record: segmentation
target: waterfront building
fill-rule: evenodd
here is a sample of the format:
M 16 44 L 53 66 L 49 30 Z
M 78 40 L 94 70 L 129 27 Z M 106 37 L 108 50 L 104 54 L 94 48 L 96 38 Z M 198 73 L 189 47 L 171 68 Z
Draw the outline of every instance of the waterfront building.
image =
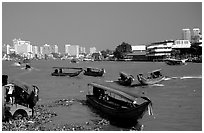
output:
M 41 45 L 40 50 L 41 51 L 39 51 L 42 56 L 43 54 L 43 47 Z
M 146 45 L 135 45 L 130 47 L 132 47 L 132 53 L 127 54 L 127 58 L 132 60 L 135 61 L 146 61 L 147 60 L 146 51 Z
M 85 51 L 85 47 L 80 47 L 79 50 L 80 55 L 81 54 L 85 54 L 86 52 Z
M 153 61 L 154 60 L 161 60 L 167 57 L 171 56 L 172 48 L 173 43 L 174 45 L 174 41 L 172 40 L 168 41 L 168 40 L 165 41 L 157 42 L 149 44 L 146 47 L 146 55 L 148 59 L 149 60 Z
M 69 48 L 71 45 L 70 44 L 66 44 L 65 47 L 65 54 L 69 55 Z
M 16 54 L 17 54 L 21 55 L 25 57 L 30 57 L 30 53 L 32 52 L 32 44 L 31 46 L 30 41 L 23 41 L 20 39 L 15 39 L 13 40 L 13 44 Z
M 191 43 L 201 43 L 202 41 L 202 36 L 199 28 L 194 28 L 193 30 L 193 34 L 191 38 Z
M 190 29 L 182 29 L 182 39 L 180 40 L 187 40 L 191 41 L 191 33 Z
M 50 45 L 46 44 L 43 46 L 43 52 L 42 50 L 43 55 L 45 55 L 49 56 L 51 53 L 51 49 Z
M 193 35 L 191 36 L 199 36 L 200 34 L 201 33 L 199 28 L 193 28 Z
M 173 45 L 172 46 L 172 50 L 176 51 L 174 50 L 179 51 L 179 55 L 186 55 L 190 53 L 191 51 L 191 42 L 188 40 L 175 40 Z M 177 58 L 181 58 L 181 56 L 179 57 L 175 57 Z M 177 55 L 173 55 L 171 56 L 175 56 Z M 182 57 L 185 58 L 187 57 Z
M 90 50 L 90 54 L 96 53 L 96 47 L 91 47 Z
M 175 40 L 173 46 L 172 44 L 172 48 L 190 48 L 191 46 L 191 44 L 189 40 Z
M 56 45 L 54 45 L 54 53 L 58 53 L 58 46 Z
M 38 46 L 34 46 L 32 47 L 33 51 L 33 57 L 38 57 L 39 53 L 38 50 Z
M 77 58 L 79 57 L 79 45 L 70 45 L 68 49 L 68 52 L 70 56 L 73 56 Z
M 8 43 L 6 46 L 6 53 L 7 55 L 10 54 L 10 49 L 11 47 Z

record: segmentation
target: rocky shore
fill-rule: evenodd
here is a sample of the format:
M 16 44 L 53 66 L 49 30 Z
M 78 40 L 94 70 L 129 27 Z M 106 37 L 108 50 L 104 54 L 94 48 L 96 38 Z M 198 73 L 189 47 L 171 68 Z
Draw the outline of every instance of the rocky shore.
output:
M 53 102 L 47 104 L 37 105 L 36 106 L 34 109 L 35 109 L 35 116 L 16 120 L 11 120 L 8 122 L 3 122 L 2 125 L 2 131 L 104 131 L 107 125 L 111 124 L 110 123 L 108 120 L 104 119 L 100 119 L 93 122 L 94 121 L 89 121 L 82 123 L 75 123 L 59 125 L 54 125 L 51 127 L 45 127 L 46 123 L 52 122 L 52 118 L 58 115 L 56 113 L 51 111 L 50 108 L 55 107 L 64 106 L 68 107 L 72 105 L 75 102 L 80 102 L 74 99 L 60 99 Z M 142 130 L 139 128 L 132 127 L 132 128 L 128 130 Z M 87 104 L 83 101 L 81 101 L 81 104 Z

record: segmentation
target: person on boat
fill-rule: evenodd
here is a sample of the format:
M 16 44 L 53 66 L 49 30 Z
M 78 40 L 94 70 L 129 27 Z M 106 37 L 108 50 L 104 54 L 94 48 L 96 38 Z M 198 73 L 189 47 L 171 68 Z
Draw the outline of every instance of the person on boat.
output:
M 55 69 L 54 73 L 58 73 L 58 69 Z
M 60 67 L 59 72 L 60 73 L 62 73 L 62 69 Z
M 14 85 L 12 84 L 6 84 L 8 85 L 4 85 L 6 86 L 8 90 L 7 96 L 6 100 L 7 99 L 6 101 L 12 104 L 14 103 L 13 90 L 14 92 Z
M 25 69 L 27 69 L 31 68 L 31 66 L 27 64 L 26 65 Z

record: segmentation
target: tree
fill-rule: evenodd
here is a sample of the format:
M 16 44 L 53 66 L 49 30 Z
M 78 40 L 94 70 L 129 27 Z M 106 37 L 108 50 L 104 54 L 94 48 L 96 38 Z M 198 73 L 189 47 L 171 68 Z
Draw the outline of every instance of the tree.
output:
M 122 43 L 122 44 L 117 46 L 113 54 L 114 54 L 114 56 L 118 59 L 124 59 L 127 53 L 132 53 L 132 48 L 130 44 L 123 42 Z
M 109 57 L 107 56 L 113 54 L 113 51 L 108 49 L 104 50 L 102 50 L 101 53 L 104 58 Z

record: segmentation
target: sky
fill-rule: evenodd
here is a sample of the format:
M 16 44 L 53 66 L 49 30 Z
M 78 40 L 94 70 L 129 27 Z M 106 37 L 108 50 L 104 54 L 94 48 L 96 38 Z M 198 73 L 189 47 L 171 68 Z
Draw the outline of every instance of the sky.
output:
M 166 40 L 174 40 L 182 38 L 182 29 L 187 28 L 191 29 L 196 28 L 200 28 L 202 31 L 202 2 L 134 2 L 58 2 L 2 2 L 2 44 L 13 44 L 12 40 L 15 38 L 28 41 L 33 45 L 41 46 L 45 44 L 58 45 L 60 52 L 64 52 L 64 45 L 66 44 L 77 45 L 86 47 L 86 51 L 91 47 L 96 47 L 97 50 L 104 50 L 108 49 L 113 50 L 123 42 L 133 45 L 146 44 L 148 43 Z

